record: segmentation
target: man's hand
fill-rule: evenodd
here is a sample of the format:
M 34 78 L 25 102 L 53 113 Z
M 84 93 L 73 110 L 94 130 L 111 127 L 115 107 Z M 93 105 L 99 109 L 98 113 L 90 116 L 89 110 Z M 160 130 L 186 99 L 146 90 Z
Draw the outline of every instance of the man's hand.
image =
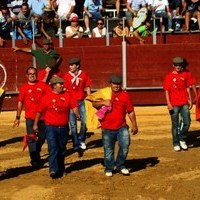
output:
M 132 127 L 134 128 L 130 128 L 132 129 L 130 130 L 133 135 L 136 135 L 138 132 L 138 128 L 136 127 Z

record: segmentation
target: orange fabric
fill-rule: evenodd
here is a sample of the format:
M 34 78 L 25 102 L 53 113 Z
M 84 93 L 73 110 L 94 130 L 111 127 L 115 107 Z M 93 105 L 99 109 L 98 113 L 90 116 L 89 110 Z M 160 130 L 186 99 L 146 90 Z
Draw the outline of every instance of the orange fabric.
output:
M 38 139 L 37 135 L 35 134 L 28 134 L 24 136 L 23 139 L 23 146 L 24 144 L 22 152 L 23 151 L 24 151 L 28 145 L 28 139 L 33 139 L 35 141 L 39 140 Z

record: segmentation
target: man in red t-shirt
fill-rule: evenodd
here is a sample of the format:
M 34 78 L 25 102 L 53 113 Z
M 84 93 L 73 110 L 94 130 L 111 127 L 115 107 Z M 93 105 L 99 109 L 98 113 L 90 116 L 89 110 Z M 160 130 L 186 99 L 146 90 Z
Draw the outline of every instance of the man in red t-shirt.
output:
M 70 125 L 73 144 L 74 151 L 75 150 L 79 150 L 80 149 L 85 150 L 86 148 L 85 140 L 86 138 L 86 118 L 85 103 L 84 101 L 85 97 L 91 93 L 91 82 L 89 76 L 85 72 L 80 69 L 80 59 L 78 58 L 73 58 L 68 61 L 69 65 L 69 71 L 62 77 L 65 81 L 64 86 L 65 88 L 74 99 L 78 102 L 80 115 L 81 125 L 79 135 L 77 132 L 77 119 L 74 113 L 71 109 L 70 112 Z
M 21 86 L 18 98 L 18 102 L 16 118 L 14 122 L 13 127 L 19 126 L 20 122 L 20 118 L 23 107 L 25 107 L 25 111 L 26 127 L 27 135 L 24 137 L 27 137 L 28 141 L 29 152 L 32 166 L 40 166 L 40 154 L 41 148 L 45 141 L 45 130 L 46 128 L 44 123 L 43 116 L 40 120 L 38 126 L 39 126 L 37 136 L 33 130 L 33 125 L 35 117 L 36 111 L 36 109 L 42 97 L 46 92 L 48 87 L 48 85 L 43 82 L 37 80 L 37 72 L 36 68 L 32 67 L 29 67 L 26 72 L 26 75 L 29 81 Z
M 131 130 L 134 135 L 138 133 L 138 130 L 134 108 L 127 92 L 122 90 L 121 85 L 122 81 L 120 76 L 116 75 L 112 75 L 110 78 L 110 99 L 104 96 L 100 97 L 99 94 L 105 94 L 105 92 L 101 92 L 101 90 L 105 90 L 108 88 L 104 88 L 96 92 L 91 94 L 91 101 L 93 106 L 98 110 L 105 106 L 111 107 L 111 109 L 106 112 L 103 118 L 100 119 L 101 126 L 102 132 L 102 137 L 104 149 L 104 157 L 105 171 L 105 175 L 109 177 L 113 175 L 113 171 L 115 168 L 120 171 L 124 175 L 129 175 L 129 170 L 125 167 L 125 163 L 128 153 L 129 146 L 130 142 L 129 128 L 126 122 L 126 115 L 127 113 L 132 124 Z M 117 156 L 116 161 L 115 160 L 114 152 L 116 140 L 119 142 L 119 148 Z M 95 96 L 99 96 L 95 100 Z
M 181 149 L 186 150 L 188 149 L 186 142 L 186 135 L 189 129 L 191 120 L 190 117 L 190 111 L 189 111 L 192 106 L 192 104 L 190 92 L 190 83 L 191 85 L 190 79 L 187 73 L 183 72 L 182 68 L 183 62 L 184 64 L 183 58 L 179 57 L 175 57 L 173 60 L 173 71 L 167 74 L 164 81 L 163 87 L 164 87 L 167 104 L 170 115 L 171 115 L 172 129 L 173 146 L 175 151 L 180 151 Z M 182 126 L 180 130 L 179 123 L 179 115 L 181 116 L 183 123 L 183 128 Z
M 78 105 L 76 101 L 71 97 L 68 92 L 64 92 L 63 89 L 64 80 L 61 78 L 56 76 L 51 78 L 50 82 L 52 90 L 50 91 L 43 97 L 41 102 L 37 108 L 37 111 L 33 128 L 36 132 L 38 129 L 38 122 L 42 114 L 44 114 L 44 119 L 46 127 L 46 135 L 48 147 L 49 155 L 49 167 L 50 177 L 54 179 L 54 178 L 58 178 L 62 176 L 65 171 L 65 165 L 64 160 L 66 153 L 66 146 L 68 138 L 69 128 L 68 124 L 69 122 L 69 112 L 71 108 L 75 114 L 77 118 L 81 118 L 78 111 Z

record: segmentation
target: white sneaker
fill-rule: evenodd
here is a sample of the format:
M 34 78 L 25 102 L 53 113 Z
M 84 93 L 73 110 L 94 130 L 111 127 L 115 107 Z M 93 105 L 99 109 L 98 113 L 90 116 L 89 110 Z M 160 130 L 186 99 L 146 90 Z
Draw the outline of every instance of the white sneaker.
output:
M 188 148 L 185 141 L 180 141 L 180 145 L 183 150 L 187 150 Z
M 171 28 L 168 29 L 169 32 L 173 32 L 175 30 Z
M 112 172 L 105 172 L 105 175 L 108 177 L 112 177 L 113 176 Z
M 176 145 L 178 146 L 174 146 L 174 150 L 176 151 L 180 151 L 181 150 L 180 146 Z
M 130 175 L 129 170 L 125 168 L 121 170 L 121 173 L 125 176 L 126 176 Z
M 86 150 L 86 148 L 87 148 L 85 143 L 83 142 L 81 142 L 79 146 L 82 150 Z
M 90 30 L 91 29 L 87 28 L 84 33 L 86 34 L 90 34 Z

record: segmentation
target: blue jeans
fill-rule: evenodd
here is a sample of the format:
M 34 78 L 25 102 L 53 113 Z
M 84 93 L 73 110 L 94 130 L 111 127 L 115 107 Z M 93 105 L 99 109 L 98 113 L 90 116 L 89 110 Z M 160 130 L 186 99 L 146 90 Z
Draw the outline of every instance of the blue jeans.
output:
M 79 147 L 79 145 L 81 142 L 85 142 L 86 136 L 86 117 L 85 104 L 83 100 L 79 100 L 81 101 L 78 101 L 80 116 L 81 123 L 79 135 L 77 132 L 77 120 L 76 116 L 73 111 L 74 110 L 70 110 L 70 124 L 72 138 L 74 151 L 75 149 L 76 151 Z
M 57 174 L 63 174 L 65 170 L 64 157 L 65 159 L 66 151 L 66 146 L 68 138 L 69 128 L 68 126 L 64 127 L 58 127 L 54 126 L 46 125 L 46 135 L 48 147 L 49 157 L 49 172 L 54 172 Z
M 102 138 L 104 150 L 104 156 L 105 172 L 109 172 L 113 170 L 115 166 L 119 170 L 125 168 L 125 163 L 128 153 L 130 142 L 130 136 L 128 131 L 128 127 L 127 125 L 115 131 L 102 128 Z M 114 154 L 115 144 L 117 140 L 118 142 L 119 148 L 116 160 L 116 163 Z
M 158 17 L 162 17 L 168 20 L 168 29 L 171 29 L 172 27 L 172 18 L 168 16 L 167 12 L 165 10 L 161 11 L 162 10 L 158 11 L 155 11 L 155 16 Z
M 44 122 L 45 121 L 39 121 L 38 126 L 38 132 L 37 137 L 38 135 L 38 140 L 36 141 L 32 139 L 28 139 L 29 154 L 31 159 L 31 163 L 38 162 L 40 161 L 40 154 L 43 143 L 44 144 L 46 136 L 46 126 Z M 32 134 L 34 133 L 33 128 L 34 120 L 30 119 L 26 119 L 26 128 L 27 134 Z
M 173 108 L 174 112 L 171 116 L 172 128 L 172 130 L 173 146 L 179 145 L 180 140 L 181 141 L 185 141 L 187 132 L 188 132 L 190 125 L 191 120 L 190 115 L 189 107 L 188 105 L 184 105 L 182 106 L 174 106 Z M 179 123 L 180 125 L 179 114 L 181 117 L 183 122 L 183 126 L 181 130 L 179 130 Z

